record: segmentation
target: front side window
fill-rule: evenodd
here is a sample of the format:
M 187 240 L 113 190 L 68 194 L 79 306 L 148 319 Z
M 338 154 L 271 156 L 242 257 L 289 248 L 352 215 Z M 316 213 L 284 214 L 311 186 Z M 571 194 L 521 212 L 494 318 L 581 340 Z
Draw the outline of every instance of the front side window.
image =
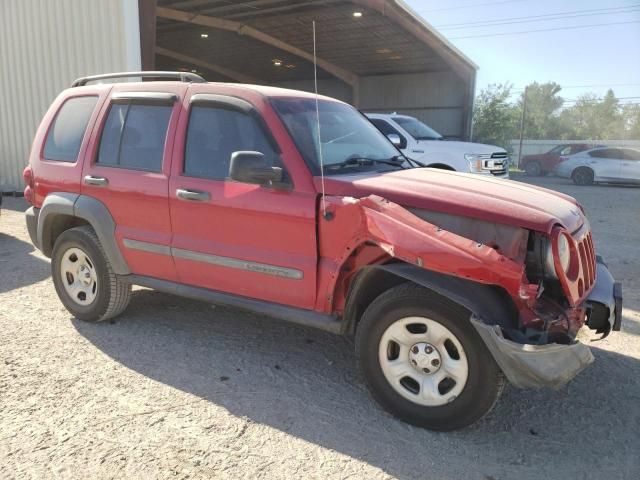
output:
M 354 169 L 379 169 L 386 162 L 397 158 L 399 153 L 382 133 L 361 114 L 351 106 L 338 102 L 323 100 L 318 101 L 319 118 L 316 113 L 316 100 L 307 98 L 279 98 L 271 100 L 273 105 L 286 127 L 305 161 L 314 175 L 320 174 L 320 156 L 321 154 L 326 174 L 348 173 Z
M 548 154 L 561 155 L 561 152 L 568 147 L 565 145 L 558 145 L 550 150 L 548 153 Z
M 171 105 L 159 105 L 128 103 L 112 104 L 102 134 L 97 162 L 99 165 L 157 172 L 161 171 L 166 135 L 172 109 Z
M 406 138 L 395 128 L 385 120 L 379 119 L 374 118 L 369 120 L 386 136 L 393 134 L 398 135 L 401 143 L 400 148 L 407 148 L 407 143 Z
M 442 135 L 423 123 L 416 119 L 411 117 L 394 117 L 393 120 L 409 133 L 415 140 L 442 140 Z
M 47 135 L 45 143 L 43 155 L 45 159 L 68 162 L 76 162 L 80 148 L 89 120 L 98 100 L 98 96 L 71 97 L 64 103 L 56 115 L 52 125 Z
M 211 106 L 200 106 L 196 105 L 191 108 L 187 135 L 183 173 L 188 176 L 216 179 L 224 179 L 228 177 L 231 156 L 236 151 L 256 151 L 263 154 L 268 164 L 272 166 L 281 166 L 278 154 L 274 150 L 256 119 L 252 116 L 239 111 Z

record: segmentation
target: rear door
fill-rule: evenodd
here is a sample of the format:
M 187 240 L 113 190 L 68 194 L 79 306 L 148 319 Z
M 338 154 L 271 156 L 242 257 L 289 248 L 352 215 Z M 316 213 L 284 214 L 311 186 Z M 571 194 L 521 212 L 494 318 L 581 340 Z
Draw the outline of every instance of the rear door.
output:
M 629 181 L 635 183 L 640 183 L 640 151 L 632 149 L 621 149 L 624 155 L 624 159 L 622 163 L 621 172 L 621 178 Z
M 171 226 L 169 214 L 168 193 L 170 162 L 175 127 L 181 105 L 179 101 L 185 86 L 170 83 L 161 84 L 140 83 L 114 86 L 109 99 L 103 107 L 91 155 L 85 162 L 82 177 L 82 194 L 96 198 L 106 205 L 116 224 L 116 239 L 132 273 L 170 280 L 176 280 L 175 268 L 170 253 Z
M 179 128 L 187 134 L 177 136 L 169 192 L 171 221 L 173 228 L 172 251 L 180 283 L 303 308 L 312 309 L 315 303 L 317 262 L 316 223 L 316 193 L 298 190 L 281 159 L 280 148 L 256 108 L 251 104 L 236 97 L 202 93 L 185 100 L 185 113 Z M 228 178 L 230 158 L 235 151 L 259 151 L 274 165 L 284 168 L 284 184 L 276 188 L 236 182 Z
M 620 178 L 621 174 L 621 166 L 623 155 L 620 149 L 612 148 L 605 148 L 589 152 L 589 157 L 587 164 L 593 169 L 598 180 L 616 180 Z

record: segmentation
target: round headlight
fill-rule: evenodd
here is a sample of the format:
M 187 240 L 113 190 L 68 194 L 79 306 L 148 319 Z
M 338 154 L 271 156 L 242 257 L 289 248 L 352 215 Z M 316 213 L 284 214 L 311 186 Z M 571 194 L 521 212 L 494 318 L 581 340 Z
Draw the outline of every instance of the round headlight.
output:
M 566 275 L 568 273 L 570 266 L 571 255 L 569 242 L 565 234 L 561 234 L 556 237 L 558 255 L 559 257 L 560 265 Z M 558 272 L 556 272 L 552 245 L 550 240 L 547 244 L 545 259 L 545 270 L 547 274 L 555 278 L 558 278 Z
M 569 243 L 565 234 L 559 235 L 557 240 L 558 244 L 558 253 L 561 266 L 565 274 L 568 273 L 570 265 L 570 248 Z

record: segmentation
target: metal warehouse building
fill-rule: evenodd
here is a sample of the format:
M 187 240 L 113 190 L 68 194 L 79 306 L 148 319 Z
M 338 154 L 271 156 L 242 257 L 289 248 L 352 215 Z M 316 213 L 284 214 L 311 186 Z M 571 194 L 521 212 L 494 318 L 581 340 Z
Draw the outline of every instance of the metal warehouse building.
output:
M 21 172 L 26 164 L 32 137 L 42 116 L 55 96 L 77 77 L 107 72 L 147 70 L 172 70 L 195 71 L 212 81 L 268 84 L 305 90 L 313 90 L 313 61 L 312 21 L 316 22 L 319 93 L 342 99 L 364 111 L 397 112 L 416 116 L 447 136 L 466 139 L 470 136 L 476 66 L 401 0 L 7 0 L 0 2 L 0 93 L 4 102 L 0 114 L 0 188 L 4 191 L 21 190 Z

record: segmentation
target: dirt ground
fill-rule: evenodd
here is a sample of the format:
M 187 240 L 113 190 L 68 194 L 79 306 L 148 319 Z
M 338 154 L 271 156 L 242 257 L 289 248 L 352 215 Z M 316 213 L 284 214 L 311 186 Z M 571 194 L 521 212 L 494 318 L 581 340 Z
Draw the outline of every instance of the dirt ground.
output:
M 72 319 L 57 299 L 51 280 L 49 262 L 30 245 L 23 218 L 24 200 L 5 197 L 0 222 L 0 478 L 365 478 L 496 479 L 640 478 L 640 188 L 600 186 L 578 188 L 561 179 L 547 178 L 533 182 L 574 195 L 587 209 L 599 253 L 604 256 L 615 276 L 624 282 L 625 302 L 623 331 L 591 345 L 597 361 L 561 391 L 521 391 L 508 387 L 494 411 L 481 422 L 463 431 L 442 434 L 411 427 L 388 416 L 368 396 L 354 367 L 353 345 L 350 340 L 274 320 L 141 289 L 135 291 L 129 310 L 115 321 L 94 325 Z

